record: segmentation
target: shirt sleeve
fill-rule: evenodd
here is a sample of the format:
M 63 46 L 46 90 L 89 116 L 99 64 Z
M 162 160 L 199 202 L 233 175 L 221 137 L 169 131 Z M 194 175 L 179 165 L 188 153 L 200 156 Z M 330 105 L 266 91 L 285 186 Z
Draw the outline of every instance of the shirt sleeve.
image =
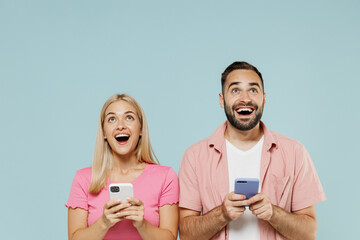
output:
M 89 187 L 86 181 L 79 171 L 77 171 L 73 180 L 67 204 L 65 204 L 66 207 L 71 208 L 81 208 L 85 210 L 88 210 L 88 187 Z
M 179 201 L 179 184 L 177 175 L 175 171 L 171 168 L 170 167 L 168 171 L 163 185 L 161 195 L 159 202 L 160 207 L 167 204 L 177 204 Z
M 202 212 L 202 207 L 197 178 L 195 163 L 196 159 L 195 159 L 193 154 L 189 148 L 184 154 L 180 165 L 179 174 L 180 195 L 179 202 L 179 207 L 186 208 L 192 210 Z
M 326 200 L 326 197 L 318 176 L 313 163 L 309 154 L 303 145 L 300 145 L 298 149 L 296 149 L 296 161 L 297 165 L 295 171 L 296 171 L 295 175 L 293 191 L 292 206 L 292 211 L 300 210 L 311 206 L 318 202 Z

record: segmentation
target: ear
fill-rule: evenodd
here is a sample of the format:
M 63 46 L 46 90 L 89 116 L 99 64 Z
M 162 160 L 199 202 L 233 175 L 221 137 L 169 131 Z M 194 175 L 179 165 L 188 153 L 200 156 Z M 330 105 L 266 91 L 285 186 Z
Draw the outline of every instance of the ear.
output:
M 219 93 L 219 99 L 220 107 L 223 108 L 224 108 L 224 98 L 222 93 Z
M 266 93 L 264 93 L 264 107 L 266 103 Z
M 102 132 L 104 140 L 107 140 L 106 134 L 103 128 L 102 131 Z

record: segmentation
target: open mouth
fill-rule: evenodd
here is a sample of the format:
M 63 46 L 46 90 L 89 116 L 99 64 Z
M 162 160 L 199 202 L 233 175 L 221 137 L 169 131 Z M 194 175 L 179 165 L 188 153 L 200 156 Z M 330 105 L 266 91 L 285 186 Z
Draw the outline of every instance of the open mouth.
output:
M 236 111 L 239 114 L 237 115 L 244 116 L 249 116 L 253 113 L 255 109 L 248 107 L 239 107 L 241 108 L 237 108 Z
M 116 141 L 120 143 L 124 143 L 128 141 L 130 137 L 130 135 L 126 134 L 119 134 L 115 136 Z

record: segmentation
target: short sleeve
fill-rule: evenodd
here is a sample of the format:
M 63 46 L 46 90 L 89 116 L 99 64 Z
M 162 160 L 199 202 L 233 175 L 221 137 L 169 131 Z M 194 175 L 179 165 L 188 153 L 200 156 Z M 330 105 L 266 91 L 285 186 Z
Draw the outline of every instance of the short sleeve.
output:
M 71 208 L 81 208 L 85 210 L 88 210 L 88 189 L 89 185 L 85 179 L 84 176 L 82 176 L 80 171 L 77 171 L 73 180 L 67 204 L 65 204 L 66 207 Z
M 195 166 L 195 162 L 196 160 L 193 155 L 189 148 L 184 154 L 180 165 L 179 174 L 180 195 L 179 202 L 179 206 L 183 208 L 191 209 L 192 210 L 202 212 L 202 207 L 197 178 Z
M 159 203 L 160 207 L 167 204 L 177 204 L 179 201 L 179 185 L 177 175 L 175 171 L 171 168 L 169 167 L 162 189 L 160 198 Z
M 296 149 L 296 171 L 295 175 L 293 191 L 292 206 L 292 211 L 300 210 L 311 206 L 318 202 L 326 200 L 326 197 L 318 176 L 313 163 L 309 154 L 303 145 L 300 145 L 298 149 Z

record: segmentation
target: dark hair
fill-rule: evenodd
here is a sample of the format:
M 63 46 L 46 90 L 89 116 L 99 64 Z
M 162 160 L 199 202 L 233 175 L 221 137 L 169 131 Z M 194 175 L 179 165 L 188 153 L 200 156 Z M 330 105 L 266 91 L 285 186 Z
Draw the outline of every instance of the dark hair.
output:
M 243 61 L 237 61 L 228 66 L 222 74 L 221 79 L 222 88 L 222 92 L 223 92 L 225 83 L 228 75 L 233 71 L 236 70 L 251 70 L 255 72 L 260 78 L 261 80 L 262 87 L 264 90 L 264 85 L 262 75 L 255 66 Z

